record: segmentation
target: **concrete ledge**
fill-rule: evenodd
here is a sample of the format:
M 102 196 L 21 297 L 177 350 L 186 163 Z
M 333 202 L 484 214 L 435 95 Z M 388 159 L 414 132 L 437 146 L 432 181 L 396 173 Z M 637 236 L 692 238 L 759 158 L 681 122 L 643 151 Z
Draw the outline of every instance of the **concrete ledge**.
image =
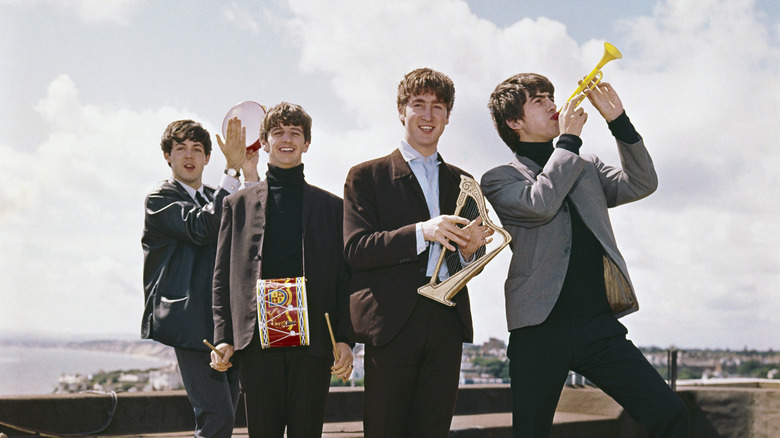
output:
M 691 415 L 692 437 L 780 437 L 780 389 L 756 388 L 707 388 L 695 387 L 682 389 L 679 393 L 688 406 Z M 17 397 L 0 397 L 0 422 L 50 434 L 90 434 L 104 426 L 108 420 L 113 401 L 110 396 L 94 394 L 73 394 Z M 184 391 L 142 393 L 122 393 L 117 396 L 114 414 L 108 427 L 102 432 L 93 435 L 116 436 L 191 436 L 194 422 L 191 407 Z M 558 406 L 552 433 L 553 437 L 607 437 L 638 438 L 645 436 L 644 431 L 612 400 L 597 388 L 565 388 Z M 475 385 L 461 387 L 450 437 L 511 437 L 511 409 L 509 385 Z M 362 388 L 332 388 L 326 415 L 325 436 L 335 438 L 362 437 Z M 239 407 L 235 436 L 246 436 L 243 408 Z M 27 436 L 31 434 L 1 426 L 0 430 L 10 437 Z
M 0 422 L 11 424 L 28 430 L 54 434 L 88 434 L 112 436 L 175 434 L 189 434 L 194 423 L 191 407 L 184 391 L 143 393 L 122 393 L 117 396 L 115 409 L 109 425 L 101 432 L 96 432 L 108 422 L 113 402 L 111 397 L 95 393 L 0 398 Z M 451 436 L 462 437 L 511 436 L 511 399 L 509 385 L 471 385 L 460 388 Z M 556 428 L 574 424 L 588 423 L 590 428 L 605 422 L 611 422 L 610 427 L 598 426 L 598 431 L 613 430 L 622 410 L 601 391 L 594 389 L 567 389 L 562 393 L 560 412 L 556 413 Z M 331 436 L 362 436 L 362 408 L 363 388 L 331 388 L 326 415 L 326 432 Z M 238 436 L 246 425 L 243 407 L 238 408 L 236 426 Z M 0 430 L 11 437 L 20 435 L 19 431 L 0 426 Z M 582 411 L 583 406 L 588 406 L 587 412 Z M 606 436 L 597 434 L 590 436 Z

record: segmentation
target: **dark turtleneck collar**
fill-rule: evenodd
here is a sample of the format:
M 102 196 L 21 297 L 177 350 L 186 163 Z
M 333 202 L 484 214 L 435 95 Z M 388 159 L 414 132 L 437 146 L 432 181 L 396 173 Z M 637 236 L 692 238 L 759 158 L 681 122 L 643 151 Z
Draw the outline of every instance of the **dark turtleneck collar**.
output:
M 546 164 L 554 149 L 552 140 L 547 142 L 526 142 L 520 141 L 515 144 L 514 152 L 519 155 L 531 159 L 542 167 Z
M 515 145 L 514 150 L 516 154 L 529 158 L 540 166 L 544 167 L 552 154 L 555 148 L 562 148 L 568 150 L 573 153 L 579 154 L 579 150 L 582 144 L 582 140 L 578 136 L 567 134 L 562 134 L 559 138 L 554 148 L 553 144 L 553 140 L 546 142 L 528 142 L 518 141 Z
M 268 170 L 266 174 L 269 184 L 274 185 L 280 185 L 291 184 L 302 185 L 304 182 L 304 164 L 302 163 L 295 167 L 287 169 L 276 166 L 268 163 Z

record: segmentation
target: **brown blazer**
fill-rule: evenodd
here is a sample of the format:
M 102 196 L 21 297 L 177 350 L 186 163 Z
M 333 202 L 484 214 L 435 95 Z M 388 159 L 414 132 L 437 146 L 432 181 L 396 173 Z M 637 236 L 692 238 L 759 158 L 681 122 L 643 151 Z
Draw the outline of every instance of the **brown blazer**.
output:
M 232 344 L 237 351 L 246 348 L 257 330 L 256 284 L 262 273 L 262 253 L 268 190 L 266 180 L 255 186 L 247 188 L 225 198 L 221 225 L 218 238 L 213 293 L 214 337 L 215 343 L 226 342 Z M 342 254 L 343 243 L 342 230 L 343 201 L 337 196 L 305 182 L 303 189 L 303 222 L 304 258 L 309 310 L 310 340 L 309 353 L 316 356 L 332 358 L 332 348 L 324 313 L 329 313 L 337 341 L 348 342 L 350 336 L 348 298 L 349 271 Z
M 415 224 L 430 219 L 429 213 L 422 190 L 408 164 L 396 148 L 390 155 L 360 164 L 351 169 L 345 182 L 344 197 L 344 222 L 345 256 L 352 270 L 350 313 L 356 341 L 375 346 L 384 346 L 401 330 L 411 314 L 418 299 L 427 299 L 417 294 L 417 288 L 425 284 L 428 250 L 417 255 Z M 463 170 L 442 161 L 439 167 L 440 206 L 443 214 L 450 214 L 454 212 L 459 191 L 460 175 L 468 175 Z M 464 342 L 472 342 L 473 332 L 468 292 L 465 288 L 454 297 L 463 324 Z

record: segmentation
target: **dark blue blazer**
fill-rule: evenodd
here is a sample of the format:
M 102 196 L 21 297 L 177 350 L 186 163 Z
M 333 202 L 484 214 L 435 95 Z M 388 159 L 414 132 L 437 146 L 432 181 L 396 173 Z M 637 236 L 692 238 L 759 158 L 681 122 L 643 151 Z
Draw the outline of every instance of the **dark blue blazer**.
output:
M 208 350 L 201 340 L 212 340 L 213 330 L 212 305 L 212 282 L 217 238 L 222 210 L 222 201 L 228 193 L 225 189 L 215 193 L 213 188 L 203 187 L 213 202 L 202 208 L 198 206 L 179 182 L 172 179 L 161 183 L 146 197 L 144 227 L 142 241 L 144 260 L 143 276 L 145 303 L 142 322 L 142 338 L 150 338 L 170 346 L 202 350 Z

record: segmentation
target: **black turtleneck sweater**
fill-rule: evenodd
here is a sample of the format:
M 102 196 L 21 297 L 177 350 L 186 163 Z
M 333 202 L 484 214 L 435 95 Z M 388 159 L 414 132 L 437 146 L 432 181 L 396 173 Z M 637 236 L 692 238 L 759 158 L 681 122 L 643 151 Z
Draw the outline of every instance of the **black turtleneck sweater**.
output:
M 263 253 L 261 278 L 268 279 L 303 276 L 302 208 L 304 179 L 303 164 L 290 169 L 285 169 L 268 164 L 268 171 L 266 175 L 269 193 L 266 211 L 266 221 L 262 254 Z
M 586 316 L 593 316 L 611 311 L 606 295 L 603 267 L 603 247 L 592 232 L 584 223 L 571 200 L 567 197 L 563 209 L 569 211 L 571 220 L 572 237 L 568 267 L 560 295 L 548 319 L 557 319 Z M 514 146 L 515 152 L 532 160 L 544 168 L 554 149 L 552 141 L 540 143 L 520 142 Z M 640 137 L 624 112 L 621 116 L 609 123 L 610 130 L 617 139 L 630 144 L 639 141 Z M 577 154 L 583 141 L 577 136 L 565 134 L 560 136 L 555 146 Z

